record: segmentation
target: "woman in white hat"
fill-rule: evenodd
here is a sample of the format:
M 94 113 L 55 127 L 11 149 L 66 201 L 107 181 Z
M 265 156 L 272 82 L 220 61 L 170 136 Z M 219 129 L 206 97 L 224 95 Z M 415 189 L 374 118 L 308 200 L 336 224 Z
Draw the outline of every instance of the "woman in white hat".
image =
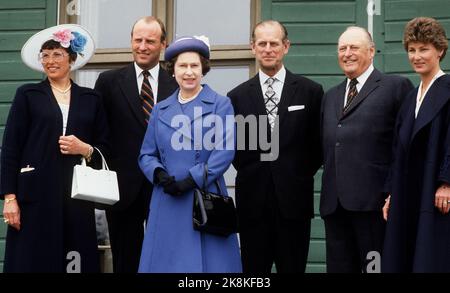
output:
M 185 37 L 175 41 L 166 49 L 165 58 L 168 63 L 168 72 L 174 76 L 180 88 L 169 97 L 155 105 L 153 109 L 139 158 L 139 164 L 143 172 L 154 185 L 147 228 L 143 244 L 139 268 L 139 272 L 182 273 L 237 273 L 242 271 L 236 230 L 229 229 L 225 236 L 196 230 L 193 226 L 193 211 L 194 189 L 205 186 L 207 190 L 227 197 L 224 176 L 234 157 L 234 112 L 229 98 L 218 94 L 205 84 L 201 84 L 202 78 L 210 69 L 209 59 L 210 54 L 207 37 Z M 223 223 L 232 223 L 236 217 L 220 217 Z M 206 182 L 204 177 L 205 167 L 208 175 Z
M 93 39 L 85 29 L 77 25 L 61 25 L 43 30 L 31 37 L 22 49 L 22 61 L 31 68 L 45 73 L 47 78 L 38 84 L 26 84 L 18 88 L 9 115 L 4 133 L 1 157 L 1 166 L 0 197 L 5 200 L 3 209 L 4 221 L 8 226 L 4 266 L 4 272 L 98 272 L 99 268 L 93 203 L 71 199 L 71 185 L 73 168 L 84 156 L 88 161 L 95 162 L 99 160 L 99 155 L 94 150 L 94 146 L 103 152 L 107 151 L 107 123 L 101 101 L 100 96 L 90 89 L 78 86 L 70 78 L 70 71 L 85 65 L 94 52 Z

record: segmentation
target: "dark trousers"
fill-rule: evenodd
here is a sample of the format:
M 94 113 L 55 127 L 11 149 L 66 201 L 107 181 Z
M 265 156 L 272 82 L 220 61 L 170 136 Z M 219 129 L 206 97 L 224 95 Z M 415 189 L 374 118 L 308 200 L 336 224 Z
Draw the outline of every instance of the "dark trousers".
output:
M 144 234 L 144 224 L 148 218 L 149 206 L 149 199 L 152 195 L 147 192 L 142 191 L 138 198 L 132 204 L 132 205 L 123 210 L 107 210 L 106 213 L 113 259 L 113 267 L 114 273 L 137 273 L 139 264 Z
M 339 203 L 336 211 L 332 214 L 323 218 L 325 224 L 326 240 L 326 251 L 327 273 L 359 273 L 367 271 L 367 266 L 374 258 L 368 258 L 368 253 L 373 251 L 381 254 L 383 243 L 385 227 L 385 222 L 382 216 L 382 212 L 371 212 L 347 211 Z
M 270 273 L 274 262 L 278 273 L 304 273 L 309 249 L 311 223 L 311 219 L 286 219 L 282 217 L 277 207 L 273 192 L 271 192 L 270 199 L 266 201 L 264 217 L 253 219 L 243 217 L 239 218 L 240 230 L 241 254 L 244 273 Z

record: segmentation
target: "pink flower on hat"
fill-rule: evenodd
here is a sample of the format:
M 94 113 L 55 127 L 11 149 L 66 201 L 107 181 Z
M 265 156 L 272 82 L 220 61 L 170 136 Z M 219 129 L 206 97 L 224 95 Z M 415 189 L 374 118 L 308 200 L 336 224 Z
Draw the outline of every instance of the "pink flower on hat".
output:
M 69 29 L 62 29 L 54 33 L 52 39 L 60 43 L 62 47 L 67 48 L 70 46 L 70 43 L 73 38 L 74 40 L 74 37 Z

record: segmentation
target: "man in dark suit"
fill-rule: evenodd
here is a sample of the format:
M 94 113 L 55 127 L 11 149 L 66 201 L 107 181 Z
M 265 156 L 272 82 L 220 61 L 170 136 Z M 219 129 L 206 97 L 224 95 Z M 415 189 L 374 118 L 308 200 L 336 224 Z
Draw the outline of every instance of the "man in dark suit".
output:
M 94 88 L 102 94 L 111 132 L 111 154 L 108 161 L 110 168 L 117 172 L 121 200 L 106 212 L 113 258 L 113 266 L 114 272 L 127 272 L 136 273 L 138 268 L 144 231 L 144 223 L 148 216 L 152 185 L 145 177 L 138 166 L 138 158 L 145 133 L 152 106 L 170 95 L 177 87 L 176 83 L 159 64 L 160 53 L 166 46 L 166 32 L 163 24 L 159 19 L 152 17 L 144 17 L 134 24 L 131 35 L 131 45 L 134 62 L 122 68 L 105 72 L 100 75 Z
M 252 35 L 252 49 L 260 68 L 259 72 L 256 76 L 232 90 L 228 95 L 232 100 L 237 121 L 242 117 L 249 120 L 255 116 L 259 129 L 263 126 L 257 137 L 246 125 L 245 141 L 240 141 L 239 136 L 243 129 L 238 121 L 238 147 L 233 164 L 237 171 L 236 184 L 236 198 L 240 231 L 241 250 L 244 272 L 253 273 L 270 273 L 274 261 L 278 272 L 285 273 L 304 272 L 309 248 L 311 218 L 313 217 L 313 177 L 320 165 L 320 107 L 323 91 L 320 85 L 304 77 L 296 75 L 285 69 L 283 59 L 288 52 L 290 45 L 286 28 L 278 22 L 270 20 L 259 23 L 255 28 Z M 264 157 L 264 147 L 259 146 L 253 151 L 252 142 L 258 141 L 260 137 L 270 137 L 273 155 L 271 161 Z
M 375 69 L 372 64 L 375 52 L 375 46 L 369 33 L 363 27 L 350 27 L 339 37 L 338 48 L 338 62 L 346 77 L 345 81 L 327 92 L 324 97 L 322 108 L 322 143 L 324 163 L 320 208 L 320 212 L 325 224 L 327 261 L 327 272 L 366 272 L 368 263 L 374 260 L 371 251 L 381 253 L 385 225 L 381 211 L 386 196 L 383 192 L 384 186 L 392 156 L 392 148 L 393 132 L 397 113 L 403 99 L 412 88 L 412 84 L 408 79 L 398 76 L 388 76 Z M 370 267 L 375 271 L 380 268 Z

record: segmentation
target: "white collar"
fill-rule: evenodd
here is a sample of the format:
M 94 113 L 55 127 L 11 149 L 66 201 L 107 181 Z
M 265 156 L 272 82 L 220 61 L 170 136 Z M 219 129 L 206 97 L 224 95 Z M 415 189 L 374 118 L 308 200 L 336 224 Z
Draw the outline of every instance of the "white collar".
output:
M 361 75 L 356 78 L 358 82 L 357 86 L 361 86 L 359 88 L 363 86 L 371 74 L 374 70 L 374 67 L 372 63 L 366 70 L 366 71 L 361 74 Z M 347 78 L 347 89 L 349 85 L 351 79 Z
M 426 90 L 427 91 L 436 80 L 442 76 L 446 74 L 440 69 L 432 79 Z M 422 84 L 423 84 L 421 80 L 419 87 L 420 90 L 422 88 Z
M 284 64 L 281 69 L 273 76 L 271 77 L 274 78 L 276 80 L 280 81 L 283 83 L 284 83 L 286 75 L 286 70 L 284 66 Z M 259 72 L 260 83 L 262 84 L 266 84 L 265 83 L 270 76 L 266 74 L 260 69 Z
M 152 68 L 148 70 L 152 78 L 157 82 L 158 82 L 158 79 L 160 67 L 159 63 Z M 138 66 L 136 62 L 134 62 L 135 69 L 136 75 L 136 77 L 138 80 L 144 70 L 140 67 Z
M 435 76 L 434 76 L 426 89 L 425 88 L 423 95 L 422 92 L 422 88 L 423 82 L 421 81 L 418 88 L 417 99 L 419 104 L 421 104 L 426 95 L 428 91 L 436 80 L 446 74 L 441 70 L 439 70 Z
M 193 96 L 192 97 L 187 99 L 183 99 L 181 94 L 181 90 L 179 91 L 178 96 L 178 102 L 181 104 L 186 104 L 192 101 L 197 98 L 200 93 L 203 89 L 203 86 L 200 86 L 200 90 Z

